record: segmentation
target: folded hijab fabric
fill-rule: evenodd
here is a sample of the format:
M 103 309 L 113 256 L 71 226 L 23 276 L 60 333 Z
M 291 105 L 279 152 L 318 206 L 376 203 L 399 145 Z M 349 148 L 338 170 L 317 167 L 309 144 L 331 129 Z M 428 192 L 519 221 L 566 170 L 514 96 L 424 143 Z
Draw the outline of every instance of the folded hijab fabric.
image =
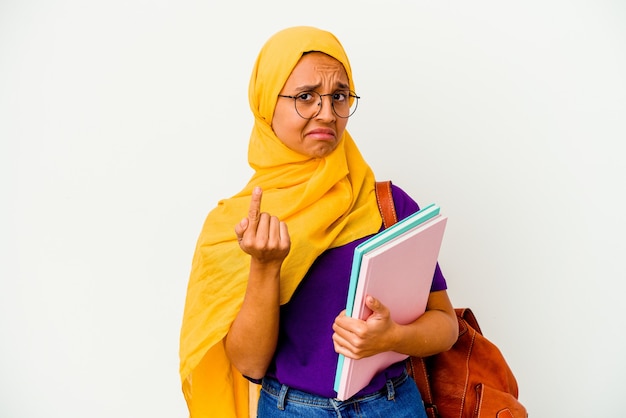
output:
M 319 51 L 333 57 L 343 64 L 354 92 L 352 73 L 348 59 L 341 44 L 331 33 L 312 27 L 294 27 L 280 31 L 268 40 L 260 52 L 254 67 L 249 86 L 249 103 L 254 116 L 254 124 L 249 143 L 248 161 L 254 172 L 248 184 L 235 196 L 220 201 L 207 217 L 199 237 L 192 263 L 180 339 L 180 372 L 184 394 L 192 418 L 207 417 L 248 417 L 248 382 L 230 363 L 225 353 L 224 339 L 242 304 L 249 271 L 249 256 L 240 249 L 234 231 L 235 225 L 247 215 L 253 188 L 258 185 L 263 189 L 262 210 L 276 216 L 287 223 L 291 239 L 291 249 L 281 268 L 281 305 L 287 302 L 313 262 L 326 249 L 340 246 L 379 230 L 381 221 L 374 192 L 374 175 L 346 130 L 336 149 L 325 158 L 311 158 L 290 150 L 274 134 L 271 124 L 277 97 L 304 52 Z

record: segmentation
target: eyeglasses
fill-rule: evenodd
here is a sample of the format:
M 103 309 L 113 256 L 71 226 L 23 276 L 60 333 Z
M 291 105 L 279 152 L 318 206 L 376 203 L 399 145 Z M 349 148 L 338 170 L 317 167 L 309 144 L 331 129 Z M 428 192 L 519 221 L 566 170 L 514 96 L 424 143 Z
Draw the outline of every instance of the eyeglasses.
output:
M 347 118 L 353 115 L 357 108 L 359 97 L 355 93 L 348 90 L 341 90 L 326 94 L 320 94 L 313 91 L 300 93 L 296 96 L 282 95 L 278 95 L 278 97 L 293 99 L 296 111 L 301 118 L 308 119 L 315 118 L 321 112 L 322 106 L 322 98 L 326 96 L 330 96 L 332 109 L 337 116 L 341 118 Z

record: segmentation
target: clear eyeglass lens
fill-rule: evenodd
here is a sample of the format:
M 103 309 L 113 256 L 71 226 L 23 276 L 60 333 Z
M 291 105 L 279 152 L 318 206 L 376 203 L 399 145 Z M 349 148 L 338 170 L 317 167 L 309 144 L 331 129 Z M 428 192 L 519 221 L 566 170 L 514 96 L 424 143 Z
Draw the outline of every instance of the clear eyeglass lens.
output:
M 306 119 L 310 119 L 316 117 L 321 111 L 323 105 L 322 95 L 316 92 L 304 92 L 296 96 L 295 102 L 296 110 L 300 116 Z M 358 99 L 355 94 L 348 91 L 338 91 L 331 94 L 324 95 L 331 99 L 332 106 L 336 115 L 342 118 L 350 117 L 356 110 L 358 103 Z

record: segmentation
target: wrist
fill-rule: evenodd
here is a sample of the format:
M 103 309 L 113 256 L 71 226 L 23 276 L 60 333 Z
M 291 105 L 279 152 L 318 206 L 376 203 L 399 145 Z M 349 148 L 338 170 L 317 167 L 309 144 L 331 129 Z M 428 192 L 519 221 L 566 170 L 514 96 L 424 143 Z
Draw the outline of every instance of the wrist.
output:
M 279 278 L 282 265 L 282 261 L 263 261 L 253 258 L 252 257 L 250 265 L 250 276 L 253 277 L 271 278 L 272 277 Z

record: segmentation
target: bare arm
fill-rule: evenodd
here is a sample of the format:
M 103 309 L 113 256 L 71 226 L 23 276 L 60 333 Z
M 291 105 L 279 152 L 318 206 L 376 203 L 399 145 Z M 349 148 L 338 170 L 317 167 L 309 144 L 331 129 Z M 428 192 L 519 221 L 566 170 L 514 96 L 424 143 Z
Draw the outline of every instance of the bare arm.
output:
M 225 345 L 226 354 L 235 367 L 243 374 L 252 378 L 259 378 L 263 377 L 275 351 L 278 335 L 279 316 L 280 272 L 282 264 L 290 249 L 290 240 L 286 224 L 275 217 L 260 211 L 262 191 L 256 187 L 252 195 L 249 213 L 235 228 L 241 249 L 251 256 L 249 278 L 242 306 L 233 323 L 226 338 Z
M 336 319 L 333 326 L 334 333 L 333 338 L 335 349 L 340 354 L 356 359 L 370 356 L 385 351 L 393 351 L 419 357 L 429 356 L 449 349 L 454 343 L 458 336 L 458 324 L 454 310 L 446 291 L 444 290 L 430 293 L 425 313 L 412 323 L 407 325 L 399 325 L 390 318 L 389 310 L 376 299 L 368 297 L 366 301 L 367 305 L 373 312 L 366 321 L 347 317 L 344 310 Z

